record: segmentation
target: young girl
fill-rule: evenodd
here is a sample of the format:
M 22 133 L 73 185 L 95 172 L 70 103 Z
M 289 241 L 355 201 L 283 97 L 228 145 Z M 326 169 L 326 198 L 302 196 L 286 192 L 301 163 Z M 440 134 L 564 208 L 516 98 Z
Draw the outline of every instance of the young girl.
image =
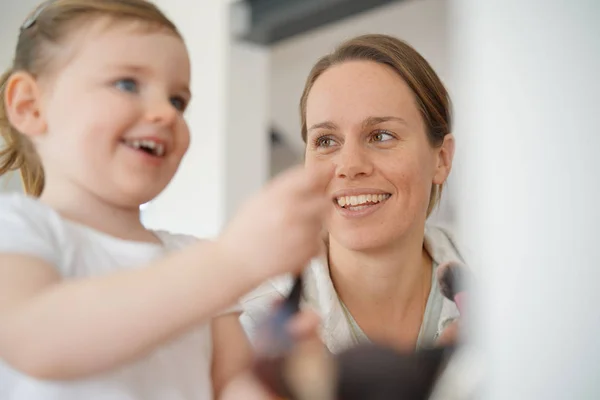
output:
M 27 194 L 0 195 L 0 399 L 111 399 L 210 399 L 249 364 L 250 349 L 239 323 L 235 300 L 269 277 L 296 270 L 318 252 L 321 219 L 328 203 L 323 194 L 329 176 L 314 178 L 297 169 L 283 175 L 247 203 L 223 234 L 215 241 L 197 241 L 189 237 L 144 229 L 139 217 L 139 206 L 157 196 L 171 180 L 188 147 L 189 133 L 183 114 L 190 99 L 188 52 L 175 26 L 152 4 L 141 0 L 55 0 L 42 4 L 21 27 L 13 66 L 1 79 L 0 128 L 6 144 L 0 155 L 0 173 L 20 168 Z

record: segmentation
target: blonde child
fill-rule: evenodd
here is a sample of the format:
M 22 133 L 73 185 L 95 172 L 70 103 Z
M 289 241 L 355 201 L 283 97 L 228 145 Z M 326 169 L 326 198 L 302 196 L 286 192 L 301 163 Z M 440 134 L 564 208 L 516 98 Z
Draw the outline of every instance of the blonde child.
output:
M 246 204 L 220 237 L 213 241 L 198 241 L 191 237 L 146 229 L 140 222 L 139 206 L 157 196 L 169 184 L 189 146 L 189 132 L 183 115 L 190 98 L 190 70 L 187 49 L 175 26 L 151 3 L 140 0 L 55 0 L 40 5 L 21 27 L 13 67 L 1 78 L 0 128 L 6 145 L 0 154 L 0 174 L 20 168 L 27 194 L 0 195 L 0 399 L 55 400 L 210 399 L 218 395 L 228 382 L 247 367 L 252 353 L 238 321 L 236 299 L 270 277 L 296 270 L 318 252 L 321 221 L 328 202 L 323 195 L 329 176 L 309 177 L 299 168 L 276 179 Z

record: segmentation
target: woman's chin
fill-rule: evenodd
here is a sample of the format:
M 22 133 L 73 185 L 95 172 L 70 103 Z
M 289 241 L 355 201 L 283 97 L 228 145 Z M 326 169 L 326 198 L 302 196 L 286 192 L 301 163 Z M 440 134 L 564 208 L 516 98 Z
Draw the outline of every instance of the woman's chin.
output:
M 380 223 L 360 226 L 342 226 L 330 227 L 329 232 L 329 242 L 335 242 L 340 246 L 348 250 L 355 251 L 366 252 L 375 251 L 395 246 L 409 235 L 412 230 L 410 226 L 403 226 L 399 224 Z
M 349 250 L 365 252 L 385 247 L 391 243 L 390 238 L 383 235 L 379 235 L 375 234 L 371 231 L 359 232 L 351 232 L 345 231 L 338 234 L 334 232 L 330 232 L 330 241 L 334 241 L 342 247 Z

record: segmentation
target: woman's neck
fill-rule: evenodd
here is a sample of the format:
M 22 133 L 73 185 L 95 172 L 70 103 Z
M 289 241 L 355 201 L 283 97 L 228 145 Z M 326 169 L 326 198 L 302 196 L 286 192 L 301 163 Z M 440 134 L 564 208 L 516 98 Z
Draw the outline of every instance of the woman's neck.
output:
M 126 240 L 149 242 L 159 242 L 157 238 L 143 226 L 140 220 L 139 207 L 120 207 L 109 203 L 97 196 L 85 190 L 76 190 L 72 187 L 62 187 L 55 185 L 47 185 L 40 197 L 40 201 L 50 206 L 66 219 L 83 225 L 106 234 Z
M 402 243 L 369 252 L 354 251 L 344 248 L 331 237 L 329 251 L 330 274 L 338 295 L 366 335 L 375 340 L 379 339 L 403 347 L 415 347 L 431 285 L 432 261 L 423 244 L 423 234 L 404 239 Z

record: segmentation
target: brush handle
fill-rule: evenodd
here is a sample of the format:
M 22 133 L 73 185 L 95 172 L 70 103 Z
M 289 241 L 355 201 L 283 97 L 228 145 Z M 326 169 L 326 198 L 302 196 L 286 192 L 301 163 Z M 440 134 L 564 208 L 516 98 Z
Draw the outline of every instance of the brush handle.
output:
M 455 294 L 454 299 L 454 301 L 456 305 L 461 316 L 464 314 L 464 304 L 467 303 L 466 299 L 467 295 L 466 292 L 462 291 L 464 292 L 459 292 Z
M 290 293 L 281 304 L 276 306 L 274 311 L 261 325 L 258 329 L 258 339 L 259 343 L 258 350 L 259 355 L 265 357 L 272 357 L 286 353 L 292 348 L 294 340 L 288 331 L 287 326 L 288 322 L 299 312 L 303 280 L 300 274 L 295 279 L 294 284 Z

